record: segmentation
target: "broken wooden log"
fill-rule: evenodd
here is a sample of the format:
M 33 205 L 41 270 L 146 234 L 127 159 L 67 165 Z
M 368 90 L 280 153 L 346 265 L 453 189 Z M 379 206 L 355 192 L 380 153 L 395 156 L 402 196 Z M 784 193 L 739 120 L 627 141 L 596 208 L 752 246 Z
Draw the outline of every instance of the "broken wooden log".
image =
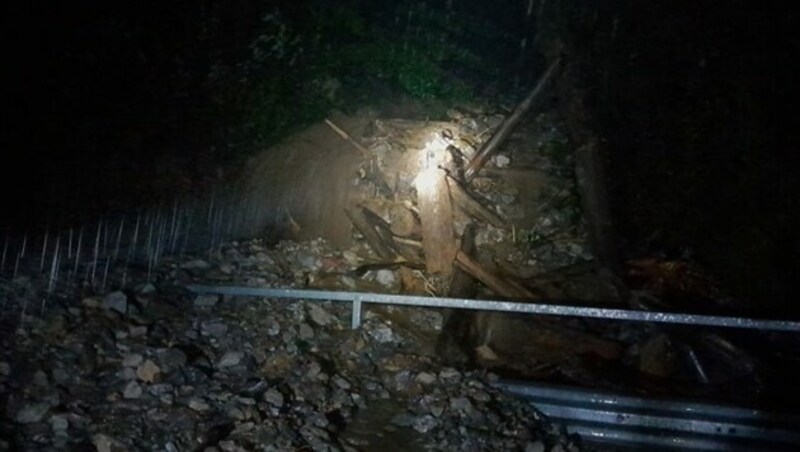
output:
M 474 348 L 470 335 L 470 329 L 475 317 L 478 313 L 467 310 L 449 309 L 444 311 L 445 323 L 438 338 L 436 346 L 437 354 L 449 365 L 466 364 Z M 475 298 L 477 294 L 477 280 L 456 266 L 453 274 L 447 295 L 451 298 Z M 474 256 L 476 249 L 475 240 L 477 229 L 475 223 L 469 223 L 465 229 L 461 237 L 460 251 L 468 256 Z
M 548 83 L 553 77 L 560 63 L 560 58 L 554 61 L 537 83 L 535 87 L 525 99 L 517 105 L 511 115 L 505 119 L 492 136 L 481 148 L 468 165 L 465 171 L 465 178 L 468 182 L 476 175 L 498 149 L 505 139 L 524 116 L 544 90 Z
M 508 227 L 507 223 L 494 212 L 485 206 L 462 187 L 461 184 L 451 177 L 447 177 L 447 181 L 452 199 L 454 204 L 467 214 L 475 218 L 491 225 L 495 227 L 504 229 Z
M 475 298 L 477 295 L 476 279 L 466 272 L 457 267 L 453 275 L 450 285 L 448 296 L 452 298 Z M 475 238 L 477 234 L 477 226 L 473 223 L 469 223 L 462 234 L 460 252 L 469 257 L 474 256 L 476 251 Z
M 397 252 L 391 240 L 391 233 L 387 224 L 378 216 L 367 209 L 360 206 L 355 206 L 344 210 L 346 214 L 354 226 L 362 235 L 370 247 L 381 259 L 390 260 L 394 260 L 397 256 Z M 389 238 L 387 239 L 386 235 L 387 230 Z
M 324 122 L 338 135 L 343 139 L 352 145 L 361 152 L 364 158 L 368 160 L 371 159 L 371 153 L 362 145 L 355 140 L 350 135 L 328 119 L 325 119 Z
M 427 268 L 430 273 L 439 273 L 449 277 L 452 273 L 453 263 L 458 247 L 454 232 L 453 209 L 446 177 L 446 173 L 435 166 L 433 166 L 421 172 L 415 180 L 424 254 Z
M 476 261 L 465 253 L 459 251 L 456 255 L 455 266 L 470 275 L 482 283 L 499 296 L 511 299 L 531 299 L 536 298 L 534 294 L 523 286 L 515 282 L 506 279 L 490 272 L 484 268 Z

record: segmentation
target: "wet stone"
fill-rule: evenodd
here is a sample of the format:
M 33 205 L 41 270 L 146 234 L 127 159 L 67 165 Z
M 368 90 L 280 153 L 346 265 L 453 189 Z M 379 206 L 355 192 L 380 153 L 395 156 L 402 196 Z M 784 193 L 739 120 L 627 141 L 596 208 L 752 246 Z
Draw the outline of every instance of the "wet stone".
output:
M 475 411 L 474 407 L 468 398 L 464 397 L 457 398 L 451 399 L 450 404 L 451 409 L 467 413 L 471 413 Z
M 219 338 L 223 336 L 227 333 L 228 329 L 227 324 L 217 320 L 212 321 L 203 322 L 200 329 L 202 336 L 209 336 Z
M 118 378 L 123 381 L 129 381 L 137 379 L 136 370 L 130 367 L 125 367 L 118 372 L 117 375 Z
M 161 372 L 161 370 L 157 364 L 151 360 L 148 360 L 138 366 L 136 373 L 138 378 L 144 382 L 153 383 Z
M 174 348 L 162 349 L 156 354 L 161 368 L 164 373 L 169 373 L 174 371 L 185 365 L 188 359 L 187 355 L 182 350 L 172 347 Z
M 544 443 L 540 442 L 541 441 L 537 441 L 535 442 L 530 442 L 525 445 L 525 447 L 524 451 L 527 452 L 545 452 L 546 449 Z
M 26 406 L 17 412 L 15 419 L 19 424 L 28 424 L 40 422 L 49 411 L 50 405 L 46 403 L 35 403 Z
M 279 335 L 281 331 L 280 323 L 273 317 L 269 317 L 266 321 L 266 329 L 265 331 L 267 335 L 273 337 Z
M 416 376 L 415 380 L 420 383 L 424 385 L 428 385 L 433 384 L 436 380 L 436 376 L 430 373 L 426 372 L 421 372 Z
M 37 370 L 33 376 L 32 383 L 37 386 L 42 387 L 49 387 L 49 380 L 47 374 L 41 370 Z
M 284 403 L 284 398 L 283 394 L 276 389 L 275 388 L 271 388 L 264 393 L 263 397 L 264 401 L 278 408 L 282 407 Z
M 66 416 L 62 415 L 54 415 L 50 417 L 50 421 L 51 430 L 57 435 L 65 435 L 69 427 L 69 422 Z
M 333 316 L 326 310 L 323 307 L 316 303 L 313 303 L 308 306 L 308 310 L 309 316 L 313 322 L 319 326 L 325 327 L 333 322 L 334 320 Z
M 147 334 L 148 328 L 147 326 L 142 325 L 140 326 L 131 326 L 129 329 L 129 336 L 132 338 L 136 338 L 145 336 Z
M 396 341 L 395 335 L 391 328 L 386 325 L 381 323 L 374 328 L 369 331 L 369 335 L 376 341 L 380 343 L 391 343 Z
M 188 401 L 187 406 L 194 411 L 199 412 L 203 412 L 208 411 L 212 408 L 207 402 L 199 398 L 192 398 Z
M 438 426 L 438 422 L 433 416 L 429 415 L 425 415 L 416 418 L 413 423 L 413 429 L 421 433 L 426 433 L 432 430 Z
M 127 314 L 128 306 L 128 300 L 126 295 L 121 291 L 117 291 L 107 294 L 103 299 L 103 307 L 110 310 L 115 311 L 123 315 Z
M 143 390 L 140 384 L 134 380 L 129 382 L 125 387 L 123 391 L 123 397 L 126 399 L 137 399 L 142 396 Z
M 144 360 L 142 354 L 130 354 L 126 355 L 121 364 L 126 367 L 138 367 Z
M 196 259 L 189 261 L 182 264 L 180 268 L 187 270 L 207 270 L 211 268 L 211 264 L 201 259 Z
M 240 363 L 245 356 L 243 352 L 235 352 L 231 351 L 224 354 L 217 364 L 217 367 L 221 369 L 236 366 Z
M 311 326 L 306 323 L 301 323 L 298 329 L 298 334 L 300 338 L 304 340 L 308 340 L 313 339 L 314 335 L 314 331 Z
M 208 295 L 199 295 L 194 299 L 193 303 L 195 307 L 200 308 L 207 308 L 216 306 L 218 303 L 220 298 L 219 295 L 210 294 Z

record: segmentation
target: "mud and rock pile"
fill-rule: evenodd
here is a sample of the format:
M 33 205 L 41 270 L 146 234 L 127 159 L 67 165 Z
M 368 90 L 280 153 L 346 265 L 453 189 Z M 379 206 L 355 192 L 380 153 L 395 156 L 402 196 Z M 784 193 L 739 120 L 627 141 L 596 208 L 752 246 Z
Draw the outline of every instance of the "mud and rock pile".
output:
M 255 241 L 226 245 L 219 259 L 164 262 L 152 282 L 101 296 L 87 296 L 78 303 L 69 298 L 49 300 L 45 315 L 12 317 L 5 311 L 0 352 L 1 435 L 3 449 L 190 450 L 405 450 L 572 450 L 577 445 L 525 403 L 506 396 L 491 386 L 496 377 L 481 371 L 464 371 L 443 365 L 428 339 L 418 333 L 423 328 L 433 332 L 442 329 L 441 312 L 415 309 L 413 327 L 393 320 L 393 309 L 368 310 L 361 330 L 349 330 L 349 306 L 327 303 L 190 296 L 172 282 L 234 283 L 288 287 L 304 285 L 312 273 L 347 265 L 347 258 L 331 250 L 320 240 L 303 244 L 286 242 L 271 250 Z M 389 285 L 391 277 L 377 275 L 362 280 Z

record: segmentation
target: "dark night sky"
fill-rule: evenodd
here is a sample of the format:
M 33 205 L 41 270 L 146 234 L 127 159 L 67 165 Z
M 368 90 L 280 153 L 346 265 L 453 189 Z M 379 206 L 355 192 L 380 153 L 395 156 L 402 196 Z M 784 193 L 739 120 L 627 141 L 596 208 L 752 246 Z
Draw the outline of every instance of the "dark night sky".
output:
M 612 155 L 611 182 L 616 186 L 618 217 L 631 229 L 624 234 L 641 239 L 657 229 L 698 246 L 710 243 L 709 261 L 739 262 L 737 280 L 751 273 L 751 265 L 762 269 L 750 285 L 758 286 L 776 271 L 785 273 L 777 279 L 787 284 L 797 245 L 797 222 L 790 220 L 798 198 L 798 73 L 794 68 L 800 55 L 797 12 L 777 3 L 739 0 L 726 3 L 694 1 L 644 3 L 632 0 L 591 4 L 597 10 L 563 26 L 594 60 L 586 75 L 600 130 L 607 138 Z M 244 56 L 267 2 L 244 0 L 237 2 L 180 0 L 169 2 L 76 2 L 42 5 L 14 1 L 2 15 L 2 119 L 0 123 L 2 216 L 0 226 L 26 220 L 40 223 L 76 221 L 113 208 L 156 199 L 162 188 L 180 178 L 196 179 L 214 165 L 207 152 L 220 117 L 212 114 L 207 76 L 213 61 L 237 62 Z M 301 24 L 307 0 L 286 8 L 286 15 Z M 457 4 L 496 11 L 501 7 L 465 0 Z M 620 20 L 617 40 L 612 42 L 609 31 L 614 20 Z M 551 3 L 586 6 L 584 1 Z M 372 4 L 373 13 L 383 7 Z

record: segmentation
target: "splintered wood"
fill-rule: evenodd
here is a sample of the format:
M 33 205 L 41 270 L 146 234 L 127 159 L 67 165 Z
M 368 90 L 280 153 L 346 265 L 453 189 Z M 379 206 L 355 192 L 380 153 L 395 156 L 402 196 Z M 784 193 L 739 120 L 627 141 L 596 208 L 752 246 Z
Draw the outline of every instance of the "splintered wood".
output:
M 453 264 L 458 248 L 458 244 L 454 234 L 453 208 L 445 172 L 437 168 L 428 168 L 421 172 L 415 181 L 422 236 L 422 242 L 426 266 L 429 272 L 450 276 L 453 270 Z

